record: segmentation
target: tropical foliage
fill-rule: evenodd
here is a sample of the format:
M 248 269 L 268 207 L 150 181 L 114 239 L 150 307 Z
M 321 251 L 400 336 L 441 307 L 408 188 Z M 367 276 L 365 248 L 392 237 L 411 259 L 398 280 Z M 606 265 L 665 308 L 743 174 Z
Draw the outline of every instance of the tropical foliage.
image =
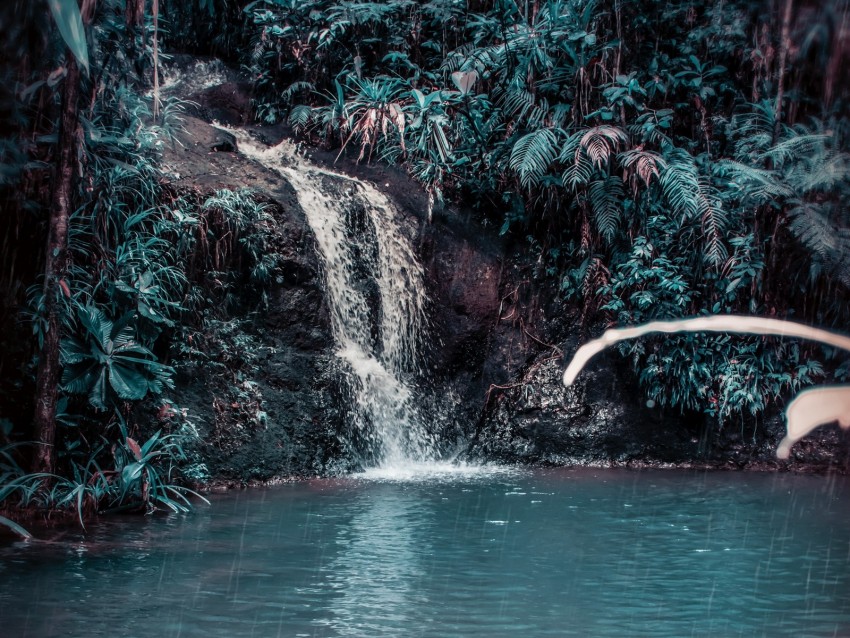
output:
M 185 341 L 219 321 L 234 304 L 263 305 L 266 287 L 277 275 L 277 260 L 271 247 L 269 207 L 247 191 L 219 191 L 207 199 L 171 190 L 158 163 L 163 147 L 176 144 L 185 103 L 158 95 L 157 16 L 143 2 L 52 0 L 46 3 L 12 2 L 0 7 L 0 23 L 9 35 L 0 46 L 0 102 L 5 124 L 0 141 L 0 189 L 6 206 L 0 225 L 2 240 L 2 380 L 0 391 L 4 412 L 0 434 L 0 508 L 34 505 L 76 509 L 82 522 L 86 513 L 121 508 L 185 510 L 190 492 L 180 484 L 198 436 L 187 414 L 167 398 Z M 57 371 L 48 439 L 28 428 L 34 407 L 51 403 L 33 383 L 52 355 L 51 343 L 56 344 Z M 61 185 L 66 186 L 59 216 L 54 202 Z M 36 445 L 18 443 L 35 439 L 50 453 L 42 458 Z M 140 419 L 137 407 L 144 399 L 150 419 Z M 23 327 L 34 339 L 21 339 Z

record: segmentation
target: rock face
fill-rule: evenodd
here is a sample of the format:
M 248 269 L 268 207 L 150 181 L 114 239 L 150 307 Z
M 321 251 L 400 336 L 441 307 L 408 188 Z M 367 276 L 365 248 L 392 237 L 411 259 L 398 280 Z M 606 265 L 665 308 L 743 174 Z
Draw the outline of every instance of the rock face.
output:
M 181 143 L 166 150 L 162 162 L 171 175 L 171 187 L 180 193 L 191 193 L 202 201 L 220 189 L 251 189 L 271 204 L 274 232 L 273 246 L 281 276 L 268 292 L 268 306 L 259 314 L 249 305 L 233 312 L 226 323 L 244 346 L 237 353 L 219 352 L 205 365 L 191 366 L 178 377 L 176 402 L 187 409 L 204 442 L 196 451 L 196 462 L 206 468 L 198 478 L 220 481 L 268 480 L 274 477 L 324 475 L 348 471 L 358 466 L 348 443 L 356 433 L 347 431 L 346 406 L 333 353 L 335 348 L 314 237 L 292 188 L 279 176 L 240 155 L 234 137 L 196 117 L 185 117 Z M 420 253 L 430 302 L 423 399 L 433 433 L 447 455 L 461 452 L 472 435 L 489 382 L 508 379 L 512 372 L 504 345 L 493 341 L 494 333 L 520 344 L 519 331 L 508 323 L 498 327 L 501 306 L 502 250 L 499 242 L 482 234 L 458 215 L 446 212 L 434 225 L 427 222 L 427 201 L 424 193 L 399 170 L 347 162 L 335 163 L 332 155 L 314 152 L 313 162 L 373 183 L 395 200 L 403 212 L 402 229 Z M 272 144 L 282 136 L 282 129 L 254 128 L 255 136 Z M 211 89 L 197 95 L 216 95 Z
M 795 446 L 789 462 L 776 459 L 776 448 L 785 431 L 783 417 L 777 415 L 761 423 L 751 422 L 737 428 L 728 424 L 721 428 L 713 419 L 697 413 L 680 414 L 646 406 L 628 366 L 615 353 L 603 353 L 592 361 L 572 386 L 564 387 L 561 380 L 566 361 L 560 356 L 541 357 L 519 375 L 516 381 L 489 406 L 469 447 L 468 455 L 470 459 L 550 465 L 587 465 L 605 467 L 688 467 L 742 469 L 792 469 L 796 471 L 848 471 L 850 467 L 850 436 L 834 425 L 821 428 Z M 579 344 L 575 339 L 563 343 L 563 350 L 572 354 Z
M 203 200 L 219 189 L 253 189 L 266 204 L 273 219 L 270 243 L 276 257 L 277 275 L 267 289 L 267 303 L 260 313 L 256 304 L 240 302 L 226 319 L 208 322 L 206 333 L 197 337 L 206 342 L 210 358 L 178 369 L 176 403 L 187 410 L 187 416 L 198 430 L 202 441 L 194 451 L 197 479 L 239 482 L 289 476 L 305 476 L 334 473 L 340 455 L 340 429 L 342 425 L 337 388 L 328 362 L 333 358 L 333 342 L 314 239 L 291 187 L 276 175 L 230 151 L 220 149 L 222 144 L 236 144 L 231 137 L 197 118 L 185 117 L 181 143 L 165 150 L 164 165 L 171 174 L 171 189 Z
M 678 419 L 656 413 L 630 401 L 634 396 L 633 390 L 617 371 L 614 360 L 599 361 L 579 382 L 566 389 L 561 382 L 563 364 L 560 355 L 538 359 L 507 391 L 497 397 L 470 446 L 470 456 L 477 459 L 492 459 L 504 462 L 538 463 L 549 465 L 629 465 L 637 462 L 674 463 L 698 454 L 698 432 L 692 432 Z

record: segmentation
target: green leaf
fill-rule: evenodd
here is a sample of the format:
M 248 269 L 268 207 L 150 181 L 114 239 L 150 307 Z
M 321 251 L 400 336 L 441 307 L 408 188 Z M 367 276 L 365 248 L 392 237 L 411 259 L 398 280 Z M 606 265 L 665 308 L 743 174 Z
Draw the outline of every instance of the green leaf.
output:
M 21 536 L 26 539 L 32 538 L 32 535 L 28 531 L 18 524 L 11 520 L 3 516 L 0 516 L 0 525 L 4 525 L 10 529 L 15 533 Z
M 470 94 L 478 78 L 478 74 L 475 70 L 463 72 L 459 71 L 451 74 L 451 79 L 461 94 L 465 96 Z
M 138 462 L 134 462 L 124 467 L 122 473 L 122 481 L 125 490 L 135 481 L 140 477 L 144 469 L 145 464 Z
M 127 366 L 114 362 L 108 367 L 109 373 L 109 381 L 112 388 L 116 393 L 119 398 L 126 400 L 140 400 L 146 395 L 148 388 L 148 384 L 144 375 L 139 371 Z
M 146 441 L 140 449 L 140 453 L 142 457 L 147 456 L 163 439 L 160 438 L 161 434 L 161 430 L 159 430 Z
M 86 37 L 77 0 L 47 0 L 50 8 L 61 35 L 68 48 L 88 75 L 89 69 L 89 63 Z
M 528 134 L 517 140 L 511 150 L 510 163 L 510 168 L 517 173 L 523 186 L 528 188 L 539 182 L 546 173 L 559 153 L 558 140 L 558 135 L 554 129 L 544 128 Z
M 589 198 L 594 221 L 597 231 L 609 245 L 613 240 L 620 222 L 620 213 L 623 207 L 622 202 L 624 195 L 622 180 L 617 176 L 612 176 L 595 180 L 589 184 Z

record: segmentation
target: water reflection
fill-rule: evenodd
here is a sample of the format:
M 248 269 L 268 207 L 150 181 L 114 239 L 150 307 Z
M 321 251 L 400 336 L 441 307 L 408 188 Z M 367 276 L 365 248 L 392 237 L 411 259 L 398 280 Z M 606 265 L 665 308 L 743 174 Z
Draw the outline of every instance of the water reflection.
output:
M 341 550 L 327 570 L 327 581 L 330 588 L 336 595 L 331 603 L 328 624 L 342 636 L 364 636 L 377 635 L 386 627 L 409 627 L 412 610 L 423 600 L 413 600 L 411 590 L 424 574 L 422 556 L 430 553 L 427 544 L 421 544 L 433 515 L 427 502 L 415 502 L 408 493 L 385 486 L 359 495 L 353 506 L 356 513 L 347 526 L 338 529 L 337 543 Z

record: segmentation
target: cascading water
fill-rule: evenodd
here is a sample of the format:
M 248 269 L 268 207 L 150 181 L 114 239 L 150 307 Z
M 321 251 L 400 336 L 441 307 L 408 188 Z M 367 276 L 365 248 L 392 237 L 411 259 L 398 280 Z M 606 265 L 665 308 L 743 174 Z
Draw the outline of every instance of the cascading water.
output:
M 433 460 L 436 449 L 417 408 L 414 382 L 419 373 L 419 358 L 426 321 L 425 312 L 424 274 L 407 239 L 397 223 L 395 208 L 386 196 L 369 184 L 347 176 L 320 169 L 297 156 L 295 146 L 286 140 L 275 147 L 260 146 L 246 131 L 228 129 L 237 139 L 240 152 L 282 175 L 295 189 L 299 202 L 315 235 L 323 263 L 327 297 L 338 355 L 348 372 L 353 418 L 361 435 L 369 444 L 365 460 L 381 467 L 398 467 L 409 463 Z M 371 287 L 377 290 L 377 303 L 372 302 L 357 274 L 366 272 L 371 278 Z M 360 213 L 364 218 L 359 235 L 353 228 Z
M 195 60 L 181 68 L 176 65 L 168 67 L 164 70 L 162 83 L 159 89 L 162 95 L 171 94 L 187 96 L 200 91 L 229 82 L 234 82 L 238 80 L 238 73 L 230 69 L 222 62 L 216 59 Z

